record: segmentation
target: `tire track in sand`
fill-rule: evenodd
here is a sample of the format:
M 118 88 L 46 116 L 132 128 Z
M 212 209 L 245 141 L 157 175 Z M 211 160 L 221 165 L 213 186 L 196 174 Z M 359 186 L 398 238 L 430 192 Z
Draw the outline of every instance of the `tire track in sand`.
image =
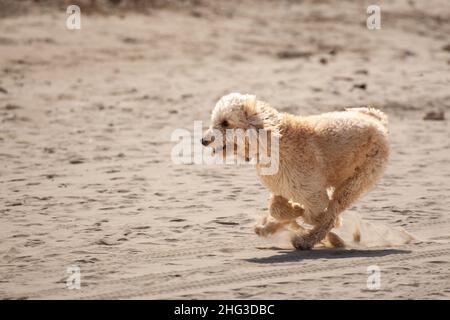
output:
M 254 282 L 269 281 L 285 278 L 296 278 L 306 275 L 310 276 L 316 274 L 341 271 L 358 266 L 366 266 L 370 264 L 379 263 L 385 264 L 445 257 L 450 256 L 450 248 L 441 246 L 434 249 L 428 249 L 415 252 L 395 253 L 388 257 L 363 257 L 358 261 L 349 262 L 345 261 L 340 262 L 336 261 L 336 253 L 341 254 L 343 259 L 358 257 L 358 251 L 353 252 L 349 255 L 343 255 L 344 251 L 337 251 L 320 255 L 320 250 L 305 252 L 298 252 L 299 257 L 306 254 L 305 258 L 318 255 L 317 259 L 335 258 L 327 260 L 333 265 L 323 263 L 319 266 L 309 266 L 295 261 L 289 266 L 272 265 L 269 270 L 265 270 L 260 267 L 254 270 L 228 275 L 168 284 L 151 284 L 145 285 L 145 289 L 134 288 L 113 290 L 91 296 L 86 292 L 71 292 L 71 298 L 92 299 L 123 299 L 147 296 L 158 297 L 164 297 L 173 292 L 197 292 L 210 287 L 239 287 L 244 284 L 248 285 Z M 174 272 L 165 272 L 146 274 L 134 277 L 117 279 L 101 282 L 101 285 L 142 285 L 151 280 L 166 281 L 174 277 Z M 178 278 L 183 279 L 191 273 L 221 271 L 235 267 L 240 263 L 223 266 L 196 268 L 175 272 Z M 67 296 L 68 291 L 65 287 L 21 294 L 15 297 L 37 298 L 60 294 Z M 266 262 L 280 262 L 280 258 L 275 257 L 271 259 L 266 257 Z

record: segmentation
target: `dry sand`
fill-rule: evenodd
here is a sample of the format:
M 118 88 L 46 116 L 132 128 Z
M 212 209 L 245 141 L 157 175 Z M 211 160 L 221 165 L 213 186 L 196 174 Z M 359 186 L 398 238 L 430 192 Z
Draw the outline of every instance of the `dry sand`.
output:
M 328 1 L 281 2 L 267 1 L 198 6 L 186 9 L 158 9 L 145 16 L 130 12 L 123 16 L 82 15 L 82 30 L 68 31 L 65 27 L 65 11 L 1 18 L 0 29 L 0 298 L 280 298 L 450 298 L 450 127 L 447 121 L 422 121 L 426 112 L 442 110 L 450 115 L 450 9 L 446 1 L 382 1 L 382 30 L 368 31 L 365 26 L 367 2 L 340 1 L 333 9 Z M 381 108 L 390 115 L 392 155 L 386 174 L 378 186 L 345 214 L 362 220 L 364 241 L 357 249 L 317 249 L 308 252 L 294 251 L 281 239 L 261 240 L 252 232 L 256 219 L 265 213 L 269 196 L 251 167 L 212 167 L 197 165 L 174 165 L 170 158 L 172 131 L 178 128 L 193 130 L 193 120 L 208 121 L 211 108 L 221 95 L 233 91 L 253 93 L 283 111 L 306 115 L 368 104 Z M 402 246 L 374 230 L 391 230 L 402 226 L 419 240 Z M 67 266 L 79 265 L 82 277 L 81 291 L 66 289 Z M 373 265 L 381 267 L 381 289 L 373 291 L 366 289 L 367 267 Z

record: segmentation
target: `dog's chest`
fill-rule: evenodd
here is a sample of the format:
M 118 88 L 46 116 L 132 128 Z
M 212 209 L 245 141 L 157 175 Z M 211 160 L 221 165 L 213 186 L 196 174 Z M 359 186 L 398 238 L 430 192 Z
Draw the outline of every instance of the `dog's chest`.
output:
M 261 170 L 257 166 L 257 173 L 260 180 L 273 194 L 279 195 L 284 197 L 290 199 L 294 198 L 296 193 L 298 193 L 298 187 L 296 183 L 296 179 L 291 175 L 280 167 L 277 173 L 273 175 L 265 175 L 261 174 Z

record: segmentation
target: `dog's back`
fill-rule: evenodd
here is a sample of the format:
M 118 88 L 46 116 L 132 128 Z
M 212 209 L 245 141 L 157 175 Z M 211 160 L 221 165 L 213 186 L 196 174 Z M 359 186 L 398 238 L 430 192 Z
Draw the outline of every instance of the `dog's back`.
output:
M 303 121 L 307 123 L 309 127 L 314 128 L 312 134 L 309 138 L 311 142 L 310 148 L 317 150 L 313 153 L 320 157 L 320 161 L 324 166 L 324 170 L 329 182 L 333 183 L 344 179 L 352 174 L 356 168 L 366 161 L 370 157 L 378 153 L 383 154 L 386 159 L 389 153 L 388 132 L 388 116 L 379 110 L 372 108 L 352 108 L 345 111 L 325 113 L 323 114 L 305 117 L 301 117 Z
M 348 112 L 355 112 L 364 114 L 374 118 L 381 122 L 381 123 L 388 131 L 388 116 L 383 112 L 375 108 L 367 107 L 362 107 L 358 108 L 346 108 L 345 110 Z

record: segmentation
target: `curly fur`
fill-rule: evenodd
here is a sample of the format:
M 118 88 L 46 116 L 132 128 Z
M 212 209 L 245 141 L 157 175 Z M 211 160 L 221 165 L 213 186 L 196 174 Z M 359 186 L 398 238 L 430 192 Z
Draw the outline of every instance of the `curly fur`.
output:
M 246 130 L 250 128 L 263 129 L 279 135 L 279 171 L 272 175 L 261 175 L 261 164 L 256 164 L 256 169 L 261 182 L 271 190 L 272 196 L 268 214 L 254 230 L 259 236 L 267 236 L 283 229 L 289 229 L 293 231 L 292 243 L 296 249 L 309 249 L 319 242 L 325 240 L 336 246 L 341 246 L 342 242 L 337 235 L 330 232 L 333 227 L 339 224 L 341 213 L 372 188 L 381 177 L 388 161 L 389 151 L 387 115 L 375 108 L 350 108 L 340 112 L 334 112 L 311 116 L 299 116 L 278 112 L 267 103 L 257 100 L 255 96 L 234 93 L 221 98 L 212 112 L 211 126 L 203 139 L 214 148 L 219 147 L 224 141 L 212 141 L 211 136 L 212 129 L 226 130 L 221 125 L 226 120 L 227 128 Z M 296 218 L 300 218 L 313 227 L 309 230 L 305 229 L 296 222 Z M 333 190 L 331 196 L 328 190 Z

